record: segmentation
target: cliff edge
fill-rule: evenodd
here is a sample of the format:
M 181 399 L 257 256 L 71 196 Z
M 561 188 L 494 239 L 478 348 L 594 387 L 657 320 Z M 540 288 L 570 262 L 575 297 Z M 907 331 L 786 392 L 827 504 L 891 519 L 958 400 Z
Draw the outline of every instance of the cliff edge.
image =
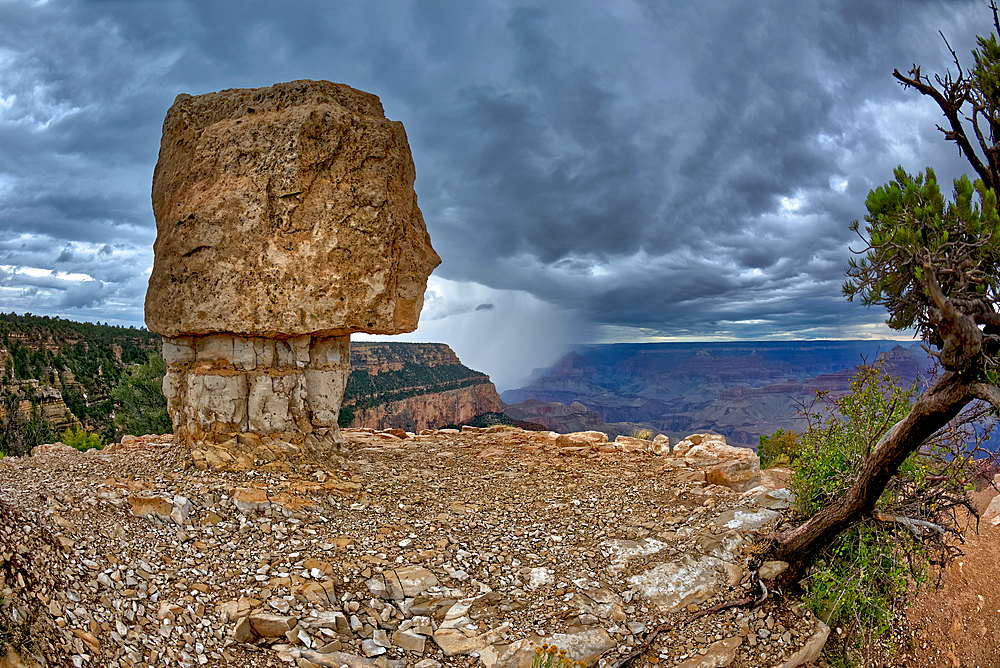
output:
M 348 423 L 344 415 L 343 426 L 378 429 L 399 428 L 413 432 L 469 422 L 478 415 L 502 412 L 504 406 L 489 376 L 464 366 L 451 348 L 444 344 L 351 342 L 351 372 L 344 395 L 344 412 L 353 411 L 353 421 Z

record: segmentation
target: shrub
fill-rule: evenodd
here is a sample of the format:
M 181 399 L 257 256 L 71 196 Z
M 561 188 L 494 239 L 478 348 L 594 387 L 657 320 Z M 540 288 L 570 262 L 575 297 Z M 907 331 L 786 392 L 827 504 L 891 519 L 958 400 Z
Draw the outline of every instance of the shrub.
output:
M 103 448 L 105 441 L 103 437 L 98 434 L 92 433 L 80 428 L 66 429 L 60 436 L 60 441 L 65 444 L 75 448 L 81 451 L 85 451 L 92 448 Z
M 948 541 L 961 534 L 953 510 L 964 498 L 967 457 L 963 432 L 954 430 L 952 442 L 926 444 L 902 465 L 878 501 L 876 512 L 841 534 L 822 553 L 806 582 L 806 603 L 821 618 L 854 630 L 854 653 L 874 651 L 876 639 L 885 639 L 911 594 L 928 579 L 930 563 L 944 565 L 952 554 Z M 824 393 L 819 398 L 827 405 L 822 413 L 809 413 L 809 428 L 800 436 L 791 487 L 798 497 L 797 511 L 809 517 L 842 495 L 857 477 L 862 463 L 884 434 L 910 410 L 910 401 L 917 392 L 917 384 L 905 389 L 883 371 L 881 362 L 860 367 L 848 394 L 831 401 Z M 906 528 L 905 517 L 940 525 L 945 535 Z M 772 453 L 785 436 L 777 434 L 766 442 Z
M 758 451 L 761 468 L 769 468 L 775 466 L 793 466 L 797 461 L 801 453 L 802 444 L 799 439 L 799 434 L 793 431 L 787 431 L 779 429 L 770 436 L 760 435 Z
M 643 428 L 635 427 L 632 432 L 632 437 L 639 439 L 646 440 L 651 440 L 653 436 L 652 430 L 647 428 Z
M 338 426 L 341 428 L 348 428 L 353 423 L 355 416 L 355 412 L 352 406 L 341 406 L 338 417 Z

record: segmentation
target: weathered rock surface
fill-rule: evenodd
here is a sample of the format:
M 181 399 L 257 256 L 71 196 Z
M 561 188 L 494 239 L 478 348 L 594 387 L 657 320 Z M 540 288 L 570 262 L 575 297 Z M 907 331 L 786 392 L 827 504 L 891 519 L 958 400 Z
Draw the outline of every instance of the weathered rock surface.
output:
M 348 336 L 322 338 L 305 335 L 283 340 L 218 333 L 199 337 L 182 337 L 164 340 L 163 356 L 167 366 L 163 387 L 176 436 L 194 445 L 201 442 L 220 443 L 242 433 L 269 435 L 298 447 L 312 433 L 332 443 L 339 438 L 337 419 L 350 365 Z
M 993 497 L 989 505 L 982 516 L 982 520 L 994 525 L 995 526 L 1000 526 L 1000 495 L 998 495 Z
M 593 432 L 568 441 L 553 433 L 493 427 L 488 430 L 439 430 L 416 434 L 344 430 L 349 447 L 323 461 L 275 461 L 252 470 L 197 468 L 186 450 L 170 446 L 170 436 L 141 437 L 86 453 L 56 446 L 38 448 L 36 457 L 0 459 L 0 624 L 11 618 L 30 620 L 47 666 L 257 666 L 418 668 L 530 666 L 535 647 L 548 642 L 591 667 L 632 651 L 652 627 L 686 618 L 695 608 L 749 595 L 751 584 L 743 549 L 755 529 L 726 529 L 715 520 L 733 511 L 757 512 L 742 494 L 704 481 L 704 471 L 684 459 L 655 454 L 654 443 L 637 439 L 624 449 Z M 817 640 L 818 620 L 778 596 L 755 608 L 724 609 L 657 637 L 646 656 L 665 665 L 720 665 L 775 667 Z M 680 593 L 683 606 L 665 605 L 644 578 L 667 591 L 693 586 L 680 567 L 693 561 L 705 567 L 695 596 Z
M 694 466 L 707 467 L 706 483 L 722 485 L 739 492 L 743 492 L 755 487 L 761 483 L 759 458 L 753 450 L 727 445 L 725 436 L 709 433 L 692 435 L 675 446 L 673 456 L 682 457 Z
M 146 300 L 147 327 L 170 338 L 227 332 L 245 337 L 343 336 L 353 332 L 392 334 L 415 330 L 428 275 L 441 261 L 432 249 L 413 189 L 415 173 L 403 124 L 386 119 L 380 101 L 374 95 L 326 81 L 295 81 L 258 89 L 231 89 L 199 96 L 179 95 L 165 117 L 159 157 L 153 179 L 152 200 L 157 226 L 154 264 Z
M 328 445 L 338 440 L 337 419 L 350 368 L 349 333 L 400 333 L 415 330 L 429 273 L 441 261 L 432 249 L 413 189 L 415 173 L 402 124 L 387 120 L 377 96 L 325 81 L 295 81 L 261 89 L 234 89 L 199 96 L 179 95 L 167 114 L 151 193 L 157 226 L 153 268 L 146 299 L 146 322 L 151 330 L 162 334 L 168 371 L 163 385 L 176 435 L 190 444 L 221 442 L 241 432 L 274 436 L 297 447 L 313 432 Z

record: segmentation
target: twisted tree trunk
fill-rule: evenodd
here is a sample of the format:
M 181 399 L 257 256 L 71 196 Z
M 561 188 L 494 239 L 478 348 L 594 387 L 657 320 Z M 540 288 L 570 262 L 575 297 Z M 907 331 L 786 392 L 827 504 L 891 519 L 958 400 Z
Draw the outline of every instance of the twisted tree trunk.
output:
M 784 585 L 798 582 L 815 555 L 840 533 L 873 511 L 877 502 L 889 481 L 903 462 L 939 429 L 945 426 L 975 397 L 970 388 L 970 384 L 955 373 L 947 372 L 934 385 L 919 395 L 908 415 L 893 426 L 880 440 L 862 466 L 857 479 L 844 495 L 802 524 L 779 534 L 775 548 L 775 558 L 788 562 L 790 566 L 780 579 Z
M 983 336 L 974 318 L 960 311 L 941 291 L 932 268 L 925 263 L 925 284 L 934 306 L 932 317 L 943 342 L 938 357 L 945 371 L 932 386 L 920 394 L 907 415 L 886 432 L 864 462 L 856 480 L 845 494 L 802 524 L 778 535 L 775 549 L 776 558 L 789 563 L 789 568 L 779 580 L 782 585 L 797 583 L 816 554 L 840 533 L 873 511 L 889 481 L 906 459 L 937 431 L 945 426 L 971 401 L 980 399 L 1000 407 L 1000 389 L 978 380 L 984 365 Z

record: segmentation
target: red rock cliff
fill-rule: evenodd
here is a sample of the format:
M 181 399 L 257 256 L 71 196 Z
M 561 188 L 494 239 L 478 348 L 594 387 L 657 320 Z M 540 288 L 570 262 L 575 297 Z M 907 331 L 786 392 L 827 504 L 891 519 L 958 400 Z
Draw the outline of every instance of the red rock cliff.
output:
M 351 373 L 344 399 L 344 406 L 354 411 L 354 419 L 350 426 L 380 429 L 394 427 L 415 431 L 466 422 L 483 413 L 503 412 L 503 404 L 494 386 L 487 375 L 464 366 L 448 345 L 441 344 L 351 342 Z

